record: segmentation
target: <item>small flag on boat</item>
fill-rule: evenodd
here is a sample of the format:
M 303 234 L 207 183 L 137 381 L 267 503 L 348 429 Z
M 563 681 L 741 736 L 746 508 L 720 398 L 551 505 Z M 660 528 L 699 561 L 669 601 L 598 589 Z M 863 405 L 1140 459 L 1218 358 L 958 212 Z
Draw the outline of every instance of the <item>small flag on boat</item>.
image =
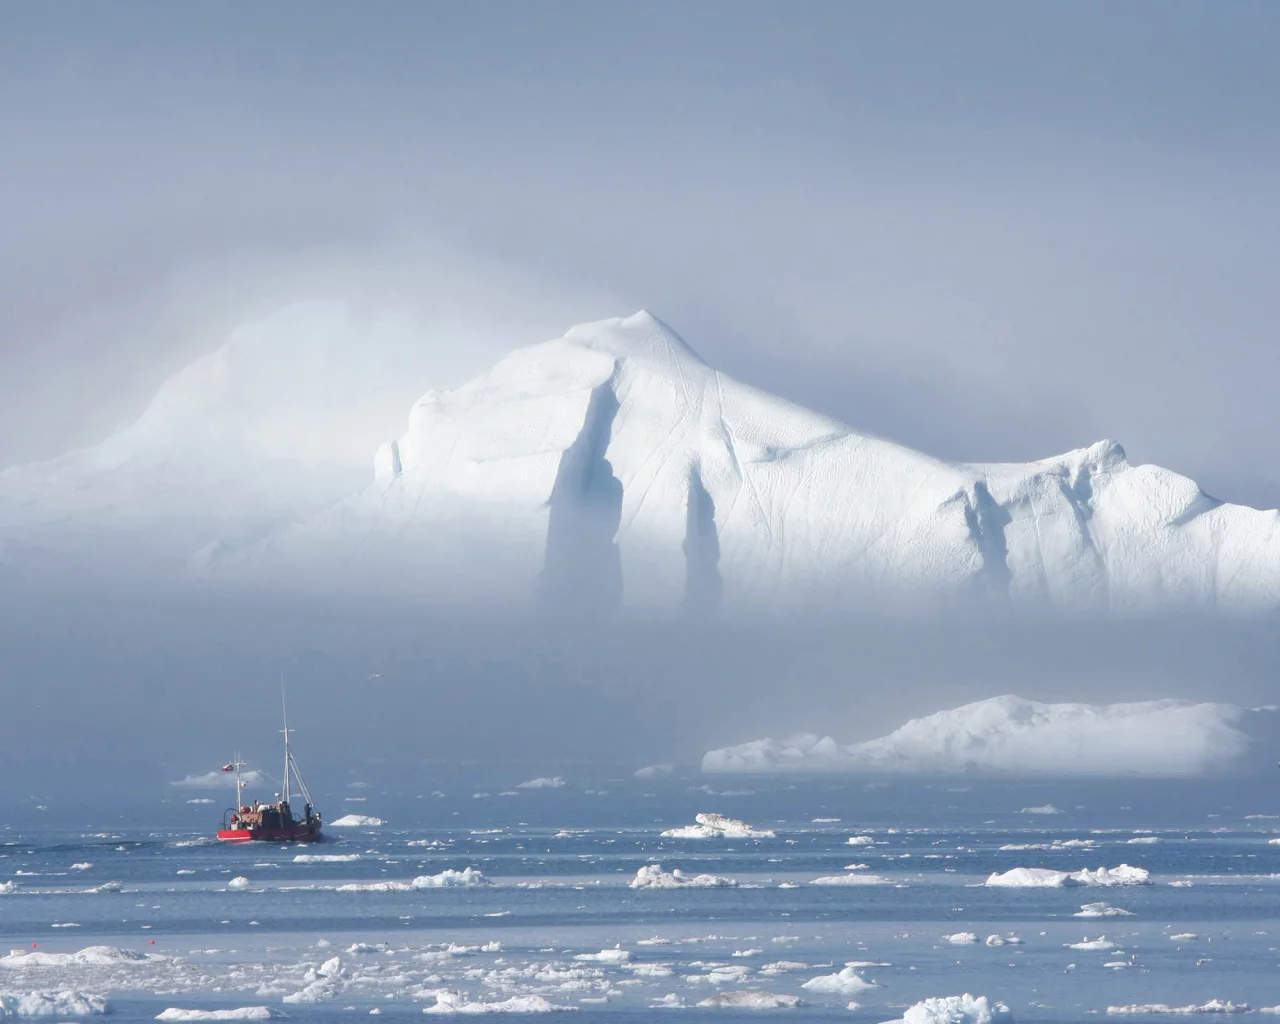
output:
M 235 766 L 232 762 L 223 766 L 221 770 L 223 772 L 231 772 L 235 770 Z

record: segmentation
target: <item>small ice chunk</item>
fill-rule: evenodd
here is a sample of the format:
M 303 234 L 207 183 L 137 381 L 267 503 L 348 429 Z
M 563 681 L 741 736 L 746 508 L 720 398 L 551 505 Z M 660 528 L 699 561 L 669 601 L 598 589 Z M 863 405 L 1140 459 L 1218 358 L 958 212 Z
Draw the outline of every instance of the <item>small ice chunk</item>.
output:
M 469 887 L 489 885 L 493 883 L 480 871 L 470 866 L 460 871 L 452 869 L 447 869 L 435 875 L 427 875 L 415 877 L 412 882 L 413 888 L 419 889 L 426 888 Z
M 580 961 L 610 963 L 623 963 L 631 959 L 631 952 L 623 949 L 619 946 L 612 949 L 601 950 L 597 953 L 587 953 L 575 955 L 573 960 Z
M 227 888 L 233 890 L 241 890 L 248 889 L 251 884 L 249 879 L 244 876 L 236 876 L 227 883 Z
M 285 1015 L 266 1006 L 255 1006 L 230 1009 L 204 1010 L 194 1009 L 168 1008 L 156 1016 L 155 1020 L 171 1022 L 206 1021 L 259 1021 L 276 1019 Z
M 451 1014 L 455 1013 L 468 1014 L 497 1013 L 540 1013 L 575 1010 L 577 1007 L 554 1005 L 542 995 L 519 995 L 497 1002 L 469 1001 L 465 994 L 445 990 L 436 992 L 436 1004 L 423 1009 L 422 1013 Z
M 1081 905 L 1081 910 L 1072 916 L 1084 918 L 1093 918 L 1123 916 L 1133 916 L 1133 912 L 1124 909 L 1111 906 L 1103 901 Z
M 328 823 L 328 827 L 375 827 L 385 825 L 385 820 L 373 816 L 354 814 L 348 814 Z
M 874 838 L 868 835 L 852 836 L 846 840 L 846 845 L 857 846 L 870 846 L 874 844 Z
M 515 789 L 555 789 L 562 788 L 567 784 L 565 778 L 558 776 L 552 777 L 540 777 L 528 780 L 517 785 Z
M 979 941 L 979 937 L 976 933 L 967 931 L 960 932 L 944 935 L 943 939 L 949 943 L 958 945 L 975 944 Z
M 1020 813 L 1026 815 L 1060 815 L 1064 811 L 1051 804 L 1044 804 L 1046 805 L 1031 807 L 1025 807 L 1021 809 Z
M 93 868 L 94 864 L 91 862 L 77 862 L 70 865 L 70 870 L 77 871 L 85 871 Z
M 351 854 L 298 854 L 292 859 L 296 863 L 339 863 L 360 861 L 361 854 L 353 853 Z
M 1105 936 L 1100 936 L 1099 938 L 1091 940 L 1086 938 L 1077 943 L 1067 944 L 1067 948 L 1086 951 L 1108 951 L 1117 948 L 1117 943 L 1107 940 Z

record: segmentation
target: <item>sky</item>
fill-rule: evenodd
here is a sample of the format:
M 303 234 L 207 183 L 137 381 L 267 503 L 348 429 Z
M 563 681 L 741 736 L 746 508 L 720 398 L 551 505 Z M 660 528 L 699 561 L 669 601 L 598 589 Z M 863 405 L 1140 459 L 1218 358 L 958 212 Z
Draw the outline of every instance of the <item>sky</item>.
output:
M 341 301 L 388 331 L 395 401 L 479 374 L 510 348 L 556 336 L 575 323 L 651 309 L 711 364 L 741 380 L 942 458 L 981 462 L 1037 459 L 1113 437 L 1138 461 L 1172 467 L 1224 501 L 1280 506 L 1278 313 L 1280 94 L 1280 7 L 1271 2 L 979 3 L 537 2 L 182 5 L 0 3 L 0 467 L 57 456 L 137 419 L 162 383 L 241 327 L 305 300 Z M 546 623 L 428 619 L 409 610 L 207 607 L 202 597 L 150 593 L 115 606 L 87 593 L 56 608 L 1 594 L 0 677 L 10 684 L 1 745 L 36 776 L 48 772 L 51 737 L 105 763 L 125 751 L 157 785 L 225 758 L 225 707 L 246 704 L 283 670 L 312 683 L 308 728 L 319 742 L 419 756 L 425 737 L 441 756 L 511 754 L 552 770 L 549 750 L 645 764 L 817 723 L 843 740 L 873 737 L 913 715 L 1007 691 L 1045 700 L 1193 696 L 1260 701 L 1272 690 L 1280 653 L 1262 625 L 1164 623 L 900 626 L 838 623 L 832 631 L 726 625 L 704 634 L 679 627 L 541 635 Z M 363 320 L 324 343 L 372 345 Z M 302 372 L 280 385 L 295 402 L 313 378 Z M 363 449 L 344 454 L 359 475 L 369 470 Z
M 744 380 L 942 457 L 984 461 L 1038 458 L 1112 436 L 1132 455 L 1185 472 L 1221 498 L 1274 508 L 1280 501 L 1275 402 L 1277 296 L 1269 278 L 1279 250 L 1275 49 L 1280 13 L 1270 2 L 1082 4 L 396 3 L 193 7 L 128 3 L 0 6 L 0 129 L 7 141 L 0 215 L 8 242 L 0 250 L 0 464 L 52 456 L 135 417 L 160 382 L 254 313 L 297 298 L 358 294 L 389 307 L 428 303 L 464 278 L 473 311 L 504 309 L 503 329 L 482 341 L 432 338 L 439 381 L 453 384 L 508 349 L 588 319 L 651 308 L 714 364 Z

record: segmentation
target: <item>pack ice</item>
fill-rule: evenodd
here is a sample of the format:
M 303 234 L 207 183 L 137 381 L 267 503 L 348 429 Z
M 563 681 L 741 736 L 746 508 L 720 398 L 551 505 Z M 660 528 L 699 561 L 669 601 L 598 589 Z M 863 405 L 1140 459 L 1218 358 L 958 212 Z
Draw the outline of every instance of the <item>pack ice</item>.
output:
M 841 746 L 833 738 L 802 734 L 780 741 L 766 738 L 708 752 L 701 766 L 706 773 L 863 772 L 938 774 L 979 771 L 993 774 L 1200 776 L 1239 769 L 1251 753 L 1273 744 L 1278 724 L 1274 708 L 1246 709 L 1230 704 L 1164 700 L 1102 705 L 1070 703 L 1047 704 L 1005 695 L 911 720 L 885 737 Z
M 608 606 L 711 610 L 721 607 L 923 607 L 975 598 L 1101 613 L 1269 610 L 1280 601 L 1280 516 L 1209 498 L 1192 480 L 1156 466 L 1133 466 L 1112 440 L 1025 465 L 949 463 L 875 437 L 734 380 L 705 363 L 678 335 L 648 312 L 574 327 L 561 338 L 515 350 L 482 376 L 450 391 L 428 391 L 412 405 L 405 431 L 373 452 L 374 479 L 352 493 L 352 448 L 387 428 L 387 408 L 408 385 L 429 386 L 394 322 L 371 322 L 362 337 L 345 311 L 313 305 L 243 329 L 224 347 L 171 378 L 138 421 L 88 449 L 0 474 L 0 537 L 44 553 L 121 551 L 131 565 L 148 544 L 185 552 L 195 570 L 219 578 L 289 587 L 418 586 L 423 578 L 462 581 L 480 595 L 514 600 L 548 595 Z

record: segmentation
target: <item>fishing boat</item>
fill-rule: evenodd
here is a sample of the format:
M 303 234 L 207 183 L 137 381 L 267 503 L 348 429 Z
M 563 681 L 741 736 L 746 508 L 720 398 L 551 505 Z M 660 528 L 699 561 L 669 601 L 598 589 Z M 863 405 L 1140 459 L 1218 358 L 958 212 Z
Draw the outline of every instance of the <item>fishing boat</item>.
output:
M 315 842 L 321 839 L 321 816 L 317 810 L 292 752 L 286 716 L 282 732 L 284 737 L 284 763 L 283 786 L 274 803 L 264 804 L 258 801 L 245 804 L 243 792 L 245 787 L 242 772 L 245 765 L 238 752 L 231 762 L 222 767 L 222 772 L 235 772 L 236 806 L 225 811 L 217 839 L 230 842 Z M 292 784 L 294 780 L 305 803 L 302 818 L 296 816 L 291 806 Z

